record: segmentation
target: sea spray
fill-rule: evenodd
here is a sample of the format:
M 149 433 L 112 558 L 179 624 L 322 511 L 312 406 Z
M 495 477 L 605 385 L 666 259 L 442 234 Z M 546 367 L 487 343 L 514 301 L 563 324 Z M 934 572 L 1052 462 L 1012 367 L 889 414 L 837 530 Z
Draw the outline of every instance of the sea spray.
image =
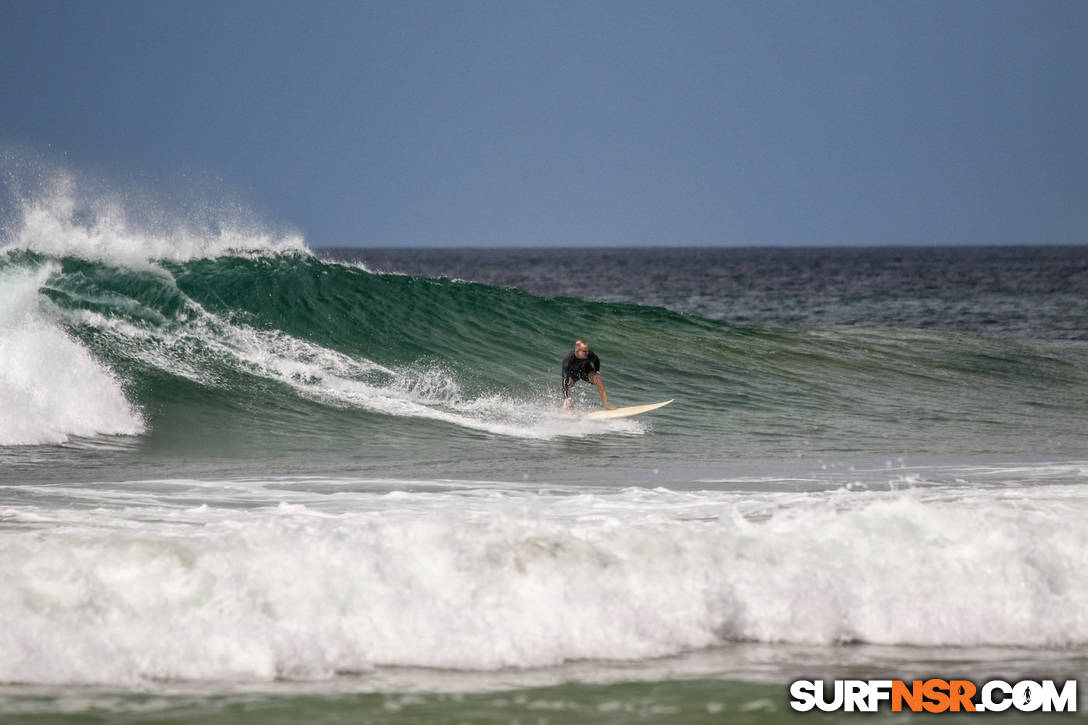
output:
M 8 188 L 16 197 L 13 219 L 9 220 L 0 251 L 24 250 L 54 257 L 74 257 L 106 261 L 129 266 L 141 266 L 156 260 L 181 261 L 229 255 L 260 255 L 286 253 L 309 254 L 302 236 L 298 234 L 276 234 L 239 217 L 236 210 L 223 210 L 222 219 L 213 214 L 209 219 L 187 218 L 161 204 L 149 200 L 135 201 L 132 194 L 104 190 L 69 171 L 42 169 L 36 171 L 41 178 L 33 185 L 34 193 Z

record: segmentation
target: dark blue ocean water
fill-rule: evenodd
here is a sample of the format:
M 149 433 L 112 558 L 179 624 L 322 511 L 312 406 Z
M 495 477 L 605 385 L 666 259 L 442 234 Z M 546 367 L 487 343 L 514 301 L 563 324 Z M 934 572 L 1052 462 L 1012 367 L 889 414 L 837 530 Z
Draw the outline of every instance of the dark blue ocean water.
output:
M 334 259 L 360 261 L 376 270 L 455 278 L 520 289 L 534 294 L 662 306 L 680 312 L 740 324 L 806 326 L 863 325 L 940 329 L 977 335 L 1023 339 L 1088 339 L 1088 245 L 1076 247 L 668 248 L 381 250 L 326 249 L 318 252 Z

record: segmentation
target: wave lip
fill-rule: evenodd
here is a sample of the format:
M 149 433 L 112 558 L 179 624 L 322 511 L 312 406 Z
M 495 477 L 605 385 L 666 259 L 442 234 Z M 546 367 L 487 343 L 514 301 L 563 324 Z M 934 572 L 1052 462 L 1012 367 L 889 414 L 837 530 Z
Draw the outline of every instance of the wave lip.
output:
M 43 314 L 38 290 L 57 269 L 56 265 L 48 264 L 35 270 L 9 268 L 0 272 L 0 445 L 28 445 L 64 442 L 73 436 L 139 434 L 146 428 L 142 417 L 126 398 L 120 384 L 111 371 Z

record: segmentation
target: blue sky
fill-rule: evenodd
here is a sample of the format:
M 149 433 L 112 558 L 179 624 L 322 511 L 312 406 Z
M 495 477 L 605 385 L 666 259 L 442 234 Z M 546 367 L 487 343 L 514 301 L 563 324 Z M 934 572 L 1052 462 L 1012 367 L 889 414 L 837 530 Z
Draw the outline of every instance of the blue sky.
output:
M 73 168 L 165 199 L 187 184 L 227 188 L 266 217 L 302 230 L 311 246 L 1007 244 L 1088 243 L 1088 2 L 467 2 L 34 2 L 1 0 L 0 5 L 0 144 L 60 158 Z

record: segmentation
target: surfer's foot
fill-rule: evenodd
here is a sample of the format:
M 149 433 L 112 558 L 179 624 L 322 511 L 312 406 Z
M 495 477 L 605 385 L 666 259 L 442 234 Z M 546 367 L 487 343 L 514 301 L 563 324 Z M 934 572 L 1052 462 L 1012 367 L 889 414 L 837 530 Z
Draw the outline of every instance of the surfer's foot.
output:
M 607 403 L 607 402 L 603 404 L 605 409 L 610 410 L 614 410 L 618 407 L 617 406 Z

